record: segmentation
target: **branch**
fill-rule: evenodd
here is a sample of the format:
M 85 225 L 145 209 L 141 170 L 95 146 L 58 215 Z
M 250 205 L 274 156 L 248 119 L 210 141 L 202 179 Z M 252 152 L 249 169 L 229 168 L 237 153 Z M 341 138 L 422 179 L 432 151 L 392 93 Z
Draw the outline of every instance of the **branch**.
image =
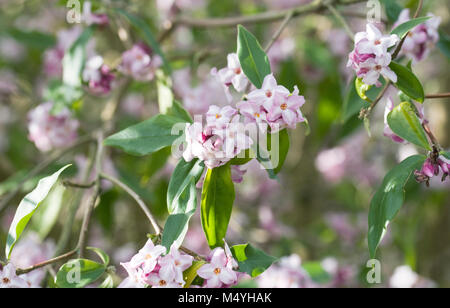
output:
M 76 183 L 69 181 L 63 181 L 63 185 L 69 187 L 84 189 L 87 189 L 91 188 L 95 185 L 95 181 L 94 181 L 90 183 L 84 184 L 80 183 Z
M 96 175 L 94 187 L 94 191 L 92 195 L 89 203 L 84 215 L 78 243 L 78 253 L 79 259 L 83 257 L 87 239 L 87 234 L 89 230 L 89 225 L 93 210 L 101 192 L 100 177 L 101 169 L 102 165 L 103 143 L 103 132 L 97 132 L 97 141 L 96 164 Z
M 270 11 L 249 16 L 244 16 L 224 18 L 212 18 L 198 19 L 187 17 L 179 17 L 172 22 L 177 25 L 187 26 L 197 28 L 208 28 L 229 27 L 233 27 L 239 24 L 252 24 L 273 22 L 284 19 L 287 14 L 292 10 L 293 12 L 293 17 L 298 17 L 305 14 L 312 13 L 320 13 L 327 9 L 326 4 L 328 3 L 334 5 L 349 5 L 364 2 L 364 0 L 316 0 L 311 3 L 299 6 L 294 9 L 274 11 Z
M 350 27 L 339 11 L 332 5 L 330 4 L 326 4 L 326 5 L 328 9 L 335 17 L 341 24 L 351 40 L 354 41 L 355 34 L 354 33 L 351 29 Z
M 450 92 L 448 93 L 442 93 L 426 95 L 425 98 L 428 99 L 433 99 L 446 98 L 450 98 Z
M 133 198 L 140 207 L 147 217 L 152 225 L 157 236 L 161 233 L 161 229 L 158 225 L 155 218 L 153 216 L 146 205 L 142 200 L 138 194 L 134 192 L 131 188 L 124 183 L 118 179 L 104 173 L 100 173 L 100 177 L 109 181 L 121 188 Z
M 70 257 L 76 254 L 77 250 L 75 249 L 63 255 L 62 255 L 48 260 L 34 265 L 30 267 L 23 269 L 17 269 L 16 271 L 16 275 L 20 275 L 28 273 L 35 270 L 54 263 L 61 261 Z
M 264 51 L 267 53 L 279 37 L 283 31 L 287 26 L 294 15 L 294 11 L 292 10 L 286 14 L 286 15 L 282 23 L 275 33 L 274 34 L 269 42 L 265 48 Z

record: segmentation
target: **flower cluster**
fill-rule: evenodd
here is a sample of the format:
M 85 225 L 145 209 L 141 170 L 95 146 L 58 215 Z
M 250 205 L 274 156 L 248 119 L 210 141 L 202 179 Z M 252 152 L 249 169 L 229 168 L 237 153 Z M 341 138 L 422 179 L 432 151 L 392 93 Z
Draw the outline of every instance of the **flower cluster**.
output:
M 271 133 L 275 133 L 282 129 L 287 128 L 295 129 L 297 123 L 306 121 L 305 120 L 299 108 L 304 105 L 305 101 L 304 97 L 299 95 L 299 90 L 296 86 L 292 94 L 291 92 L 283 86 L 277 84 L 276 80 L 272 74 L 265 76 L 261 90 L 257 89 L 249 93 L 246 100 L 237 104 L 237 108 L 244 117 L 246 122 L 255 122 L 259 124 L 268 124 L 271 129 Z
M 16 269 L 13 264 L 10 263 L 5 266 L 3 266 L 0 262 L 0 288 L 29 288 L 30 286 L 25 280 L 16 275 Z
M 211 169 L 225 164 L 237 155 L 242 151 L 248 149 L 253 143 L 250 137 L 246 135 L 245 126 L 239 122 L 239 118 L 238 111 L 230 106 L 226 106 L 222 108 L 212 105 L 209 109 L 206 116 L 207 123 L 205 126 L 200 122 L 195 122 L 186 126 L 185 133 L 187 143 L 183 153 L 183 158 L 187 161 L 197 158 L 204 162 L 207 167 Z
M 193 257 L 188 255 L 181 254 L 175 246 L 171 247 L 170 252 L 166 255 L 167 249 L 160 245 L 156 245 L 149 239 L 145 245 L 129 262 L 120 264 L 126 269 L 129 276 L 121 283 L 119 287 L 124 288 L 144 288 L 150 286 L 156 288 L 166 287 L 169 288 L 180 288 L 184 286 L 185 282 L 183 278 L 183 272 L 191 266 L 193 262 Z
M 152 55 L 152 50 L 146 45 L 142 43 L 134 45 L 131 49 L 124 52 L 122 56 L 122 61 L 118 68 L 120 72 L 135 79 L 135 80 L 144 82 L 153 80 L 155 75 L 156 69 L 162 65 L 162 60 L 160 56 L 156 55 Z
M 445 180 L 449 174 L 450 166 L 450 160 L 442 155 L 440 155 L 436 158 L 438 159 L 428 158 L 423 165 L 420 171 L 416 170 L 414 174 L 417 182 L 421 183 L 426 182 L 428 186 L 430 179 L 435 176 L 439 176 L 442 170 L 442 181 L 446 181 Z
M 199 268 L 197 272 L 198 276 L 204 279 L 204 287 L 209 288 L 221 288 L 230 287 L 237 284 L 240 274 L 233 270 L 238 267 L 238 264 L 235 259 L 234 259 L 228 246 L 225 243 L 225 249 L 219 247 L 214 249 L 208 259 L 209 263 L 205 264 Z
M 211 71 L 213 75 L 217 75 L 220 82 L 228 89 L 232 84 L 236 91 L 243 92 L 246 88 L 249 82 L 242 69 L 240 63 L 237 53 L 232 53 L 227 56 L 227 67 L 223 68 L 216 72 L 216 68 Z
M 57 114 L 52 114 L 53 103 L 49 102 L 45 102 L 32 110 L 28 113 L 28 122 L 29 137 L 30 141 L 34 142 L 38 149 L 43 152 L 49 151 L 55 148 L 65 147 L 77 139 L 77 130 L 79 126 L 78 120 L 74 119 L 69 109 L 64 108 Z
M 416 62 L 420 61 L 427 57 L 431 49 L 439 40 L 439 35 L 438 28 L 441 21 L 440 17 L 435 17 L 433 14 L 429 13 L 428 16 L 432 17 L 424 23 L 417 26 L 411 30 L 405 39 L 404 43 L 400 52 L 400 55 L 406 55 L 410 59 Z M 397 21 L 394 25 L 395 27 L 406 22 L 410 20 L 410 9 L 406 9 L 401 12 Z
M 100 56 L 95 56 L 88 60 L 84 69 L 83 74 L 83 80 L 88 83 L 89 90 L 94 94 L 99 95 L 106 95 L 111 91 L 113 82 L 115 77 L 111 72 L 110 68 L 105 64 L 103 58 Z
M 366 32 L 360 32 L 355 35 L 355 48 L 349 55 L 348 67 L 352 67 L 355 71 L 358 78 L 362 78 L 363 82 L 368 85 L 375 85 L 380 86 L 379 79 L 381 75 L 389 79 L 395 83 L 397 80 L 397 75 L 388 67 L 392 60 L 392 56 L 388 49 L 399 42 L 399 37 L 395 35 L 384 36 L 375 25 L 369 23 L 366 27 Z

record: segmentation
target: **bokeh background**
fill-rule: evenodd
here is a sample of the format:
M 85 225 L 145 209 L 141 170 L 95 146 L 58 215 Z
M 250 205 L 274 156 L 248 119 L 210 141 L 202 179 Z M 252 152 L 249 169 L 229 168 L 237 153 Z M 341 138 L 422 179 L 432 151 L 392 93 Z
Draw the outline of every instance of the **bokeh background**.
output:
M 257 281 L 241 283 L 251 286 L 308 286 L 365 287 L 366 262 L 369 258 L 367 243 L 367 218 L 371 197 L 387 171 L 403 159 L 418 151 L 412 145 L 397 145 L 383 135 L 384 100 L 372 115 L 370 139 L 356 113 L 349 116 L 345 104 L 346 89 L 354 74 L 346 66 L 348 54 L 353 48 L 351 41 L 333 15 L 322 13 L 302 16 L 293 20 L 269 52 L 272 68 L 279 83 L 291 89 L 297 84 L 308 102 L 302 109 L 310 124 L 310 134 L 303 125 L 291 132 L 291 148 L 279 182 L 268 179 L 265 171 L 251 162 L 241 184 L 235 184 L 238 191 L 227 240 L 231 244 L 250 242 L 276 257 L 288 257 Z M 81 32 L 83 25 L 66 23 L 66 1 L 0 0 L 0 198 L 16 188 L 28 172 L 50 154 L 40 152 L 28 138 L 28 111 L 45 101 L 45 93 L 52 81 L 58 78 L 58 48 L 67 48 Z M 382 265 L 382 286 L 450 286 L 450 183 L 435 181 L 429 189 L 411 182 L 405 204 L 391 226 L 377 256 Z M 211 104 L 224 104 L 224 98 L 210 76 L 211 67 L 226 67 L 226 55 L 236 50 L 236 27 L 195 29 L 180 26 L 161 45 L 174 70 L 172 77 L 175 95 L 193 113 L 203 112 Z M 86 197 L 82 191 L 60 185 L 52 193 L 38 213 L 16 251 L 15 261 L 22 266 L 30 265 L 75 245 Z M 101 200 L 96 209 L 88 244 L 107 250 L 117 268 L 117 281 L 126 276 L 118 263 L 126 261 L 146 242 L 151 227 L 132 200 L 120 190 L 104 182 Z M 155 34 L 162 33 L 169 20 L 178 14 L 195 18 L 251 15 L 270 10 L 280 10 L 310 2 L 299 0 L 108 1 L 93 1 L 95 9 L 110 14 L 113 7 L 121 7 L 146 19 Z M 176 161 L 165 149 L 151 156 L 135 158 L 117 150 L 107 149 L 104 170 L 119 177 L 138 192 L 163 225 L 166 215 L 166 194 L 168 182 Z M 112 99 L 121 99 L 114 126 L 116 131 L 158 114 L 156 82 L 133 82 L 103 97 L 85 95 L 76 110 L 80 137 L 99 126 Z M 413 67 L 423 84 L 426 93 L 449 92 L 449 42 L 450 26 L 449 3 L 445 0 L 425 1 L 424 11 L 441 17 L 441 40 L 427 58 Z M 110 15 L 110 24 L 96 32 L 88 48 L 113 65 L 130 44 L 141 41 L 138 35 L 121 17 Z M 38 180 L 68 162 L 75 165 L 66 175 L 79 180 L 86 166 L 90 148 L 84 145 L 23 185 L 19 194 L 0 211 L 0 247 L 4 245 L 8 228 L 21 197 L 35 186 Z M 425 112 L 438 139 L 445 148 L 450 148 L 450 100 L 444 99 L 425 102 Z M 185 246 L 202 254 L 209 253 L 198 215 L 192 219 Z M 354 32 L 364 31 L 366 19 L 351 15 L 366 14 L 365 2 L 341 9 Z M 265 45 L 277 29 L 279 22 L 246 26 Z M 72 225 L 67 217 L 79 199 L 81 203 Z M 394 1 L 414 10 L 418 1 Z M 63 230 L 69 230 L 70 238 L 62 238 Z M 392 22 L 383 26 L 390 32 Z M 399 102 L 394 90 L 390 95 Z M 119 31 L 127 38 L 120 40 Z M 4 260 L 3 249 L 0 258 Z

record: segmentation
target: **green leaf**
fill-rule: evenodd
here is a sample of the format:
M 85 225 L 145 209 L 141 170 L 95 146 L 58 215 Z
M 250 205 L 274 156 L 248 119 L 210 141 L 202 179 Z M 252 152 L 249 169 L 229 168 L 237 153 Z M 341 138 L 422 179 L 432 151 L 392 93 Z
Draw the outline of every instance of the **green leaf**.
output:
M 74 43 L 71 47 L 65 54 L 63 60 L 63 82 L 67 85 L 73 87 L 80 87 L 82 83 L 81 75 L 86 61 L 86 46 L 92 36 L 93 32 L 93 27 L 87 27 L 80 36 Z
M 157 73 L 157 81 L 158 101 L 160 113 L 174 116 L 184 120 L 189 123 L 192 123 L 193 121 L 191 116 L 187 110 L 183 108 L 182 104 L 174 99 L 172 88 L 172 82 L 170 77 L 165 76 L 163 72 L 159 70 Z
M 242 150 L 237 156 L 230 160 L 230 165 L 244 165 L 251 161 L 254 157 L 255 159 L 254 153 L 250 150 L 252 149 L 247 149 L 243 151 Z
M 280 171 L 284 163 L 288 153 L 290 145 L 289 136 L 286 128 L 280 131 L 272 134 L 268 133 L 266 138 L 261 138 L 263 141 L 267 139 L 266 144 L 262 142 L 257 145 L 252 145 L 253 149 L 257 154 L 256 158 L 266 170 L 268 174 L 271 179 L 278 179 L 277 175 Z M 278 143 L 276 141 L 278 137 Z M 272 144 L 273 141 L 276 144 Z
M 359 97 L 368 102 L 372 102 L 371 101 L 366 94 L 366 92 L 370 90 L 372 86 L 368 85 L 363 83 L 362 78 L 356 78 L 355 81 L 355 87 L 356 91 L 359 96 Z
M 110 259 L 108 255 L 102 250 L 98 248 L 92 247 L 87 247 L 86 249 L 94 252 L 99 256 L 102 261 L 104 266 L 107 267 L 109 265 L 110 261 Z
M 171 177 L 169 184 L 167 196 L 168 213 L 173 214 L 185 213 L 191 210 L 186 207 L 186 204 L 180 204 L 180 197 L 187 191 L 187 187 L 191 185 L 192 180 L 194 181 L 194 185 L 198 182 L 204 170 L 204 166 L 202 162 L 197 159 L 187 162 L 182 158 L 181 158 L 176 167 Z
M 419 80 L 412 71 L 411 71 L 406 67 L 399 64 L 393 61 L 389 66 L 396 74 L 398 79 L 395 86 L 404 93 L 413 99 L 421 103 L 424 101 L 424 95 L 425 97 L 424 91 L 422 85 Z
M 332 278 L 332 276 L 325 270 L 320 262 L 309 262 L 302 264 L 303 269 L 305 270 L 313 281 L 320 284 L 325 284 L 330 282 Z
M 71 165 L 67 165 L 55 173 L 40 180 L 36 188 L 22 199 L 17 209 L 12 223 L 9 230 L 7 240 L 5 252 L 6 257 L 9 259 L 13 248 L 33 215 L 47 196 L 59 177 L 61 173 Z
M 389 126 L 395 134 L 411 143 L 421 147 L 429 151 L 433 150 L 432 149 L 427 139 L 426 134 L 418 117 L 416 113 L 415 107 L 409 102 L 403 102 L 394 108 L 389 114 L 387 120 Z
M 234 257 L 237 261 L 239 265 L 239 272 L 244 272 L 248 274 L 252 277 L 256 277 L 261 274 L 273 264 L 277 259 L 274 257 L 268 255 L 262 251 L 256 248 L 249 244 L 244 244 L 231 247 L 231 251 Z
M 203 186 L 201 204 L 201 218 L 203 229 L 210 247 L 215 248 L 223 245 L 223 239 L 225 238 L 232 210 L 235 194 L 234 185 L 231 178 L 231 169 L 229 164 L 223 166 L 208 170 L 206 174 Z
M 35 48 L 39 50 L 45 50 L 54 46 L 56 42 L 56 37 L 50 34 L 37 31 L 26 31 L 15 28 L 11 28 L 7 30 L 7 31 L 10 36 L 20 43 L 25 45 L 31 48 Z
M 45 101 L 49 101 L 54 102 L 54 106 L 52 110 L 55 114 L 59 113 L 62 108 L 67 107 L 71 108 L 76 102 L 80 101 L 83 95 L 83 90 L 79 87 L 75 87 L 67 84 L 63 84 L 60 80 L 51 82 L 47 89 L 45 89 L 43 95 Z
M 271 73 L 270 63 L 268 57 L 253 34 L 248 31 L 241 25 L 239 25 L 238 29 L 237 52 L 242 69 L 244 73 L 248 78 L 257 88 L 261 88 L 265 76 Z
M 278 152 L 279 160 L 277 165 L 275 169 L 274 170 L 275 174 L 278 174 L 283 166 L 288 154 L 290 146 L 289 136 L 287 130 L 288 129 L 283 129 L 278 133 L 276 133 L 280 135 L 278 136 L 279 140 L 279 148 Z M 272 139 L 274 134 L 271 134 Z M 273 150 L 275 149 L 271 149 L 271 151 Z
M 104 265 L 90 260 L 84 259 L 75 259 L 69 261 L 61 266 L 56 276 L 55 282 L 58 287 L 63 288 L 82 288 L 96 281 L 105 273 L 106 269 Z
M 105 145 L 110 146 L 119 147 L 127 153 L 140 156 L 149 154 L 171 145 L 180 136 L 172 133 L 172 128 L 179 123 L 185 123 L 185 120 L 171 116 L 158 114 L 158 115 L 138 124 L 129 127 L 107 138 L 104 143 Z
M 415 170 L 420 169 L 426 159 L 426 157 L 422 155 L 415 155 L 406 159 L 389 172 L 385 177 L 382 184 L 376 192 L 371 202 L 369 213 L 369 221 L 368 242 L 370 254 L 373 259 L 375 256 L 376 250 L 383 237 L 389 223 L 394 219 L 404 202 L 405 186 Z
M 150 28 L 144 20 L 134 15 L 133 15 L 122 9 L 117 9 L 116 11 L 123 16 L 129 21 L 131 25 L 137 29 L 145 41 L 152 49 L 155 52 L 162 58 L 164 65 L 165 70 L 167 74 L 171 74 L 171 68 L 166 58 L 152 32 Z
M 190 267 L 185 271 L 183 273 L 183 277 L 185 281 L 184 289 L 185 288 L 189 288 L 192 284 L 194 280 L 197 276 L 197 271 L 207 262 L 203 261 L 194 261 L 191 267 Z
M 403 9 L 403 7 L 399 5 L 396 1 L 390 0 L 381 0 L 383 4 L 385 7 L 385 11 L 389 21 L 392 23 L 396 22 L 400 14 Z
M 37 233 L 42 240 L 44 240 L 50 232 L 55 225 L 58 219 L 59 214 L 64 204 L 64 198 L 65 187 L 62 185 L 55 185 L 53 189 L 49 193 L 45 200 L 42 202 L 41 209 L 35 213 L 31 222 L 31 230 Z
M 391 31 L 391 34 L 395 34 L 395 35 L 399 36 L 400 40 L 404 38 L 408 32 L 417 26 L 425 22 L 431 18 L 430 16 L 425 16 L 427 17 L 421 17 L 414 19 L 412 19 L 406 22 L 401 24 Z

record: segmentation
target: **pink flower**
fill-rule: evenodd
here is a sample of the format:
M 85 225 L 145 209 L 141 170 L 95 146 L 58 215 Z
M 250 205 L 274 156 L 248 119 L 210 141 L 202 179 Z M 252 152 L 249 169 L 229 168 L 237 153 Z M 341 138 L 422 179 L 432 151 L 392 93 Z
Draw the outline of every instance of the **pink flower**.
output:
M 245 117 L 245 122 L 248 123 L 255 123 L 259 124 L 266 123 L 267 119 L 267 114 L 266 110 L 261 106 L 263 105 L 253 102 L 247 101 L 244 101 L 237 103 L 236 107 L 239 109 L 239 113 Z M 265 128 L 265 125 L 261 125 L 258 127 Z
M 227 56 L 227 61 L 228 63 L 227 68 L 220 69 L 217 73 L 217 75 L 221 83 L 228 87 L 233 85 L 237 92 L 243 92 L 246 88 L 248 84 L 248 80 L 243 71 L 240 64 L 238 56 L 235 52 Z M 216 71 L 212 70 L 213 74 Z
M 109 67 L 104 64 L 103 58 L 99 56 L 96 56 L 87 61 L 87 62 L 83 72 L 83 80 L 88 83 L 88 86 L 91 92 L 95 94 L 100 95 L 108 94 L 111 90 L 113 81 L 114 81 L 115 77 L 110 71 Z
M 218 247 L 213 250 L 211 259 L 210 263 L 204 265 L 196 272 L 201 278 L 205 279 L 205 287 L 210 288 L 218 288 L 235 284 L 238 278 L 236 272 L 233 270 L 234 260 L 228 256 L 223 248 Z
M 146 288 L 148 284 L 146 282 L 146 276 L 142 268 L 135 268 L 131 265 L 131 261 L 126 263 L 119 263 L 123 266 L 127 272 L 129 276 L 122 281 L 118 287 L 119 288 Z
M 211 105 L 206 115 L 207 124 L 213 127 L 219 128 L 223 128 L 226 124 L 230 123 L 233 117 L 238 113 L 236 109 L 235 109 L 230 106 L 226 106 L 222 108 L 219 107 L 215 105 Z
M 29 140 L 35 143 L 36 146 L 40 151 L 45 152 L 49 151 L 53 149 L 67 146 L 74 142 L 77 138 L 77 131 L 79 124 L 78 120 L 72 118 L 72 115 L 68 108 L 64 108 L 57 114 L 52 116 L 51 111 L 54 103 L 48 102 L 40 105 L 28 113 L 28 120 Z
M 156 55 L 151 55 L 151 49 L 146 45 L 142 43 L 134 45 L 130 50 L 124 52 L 122 56 L 122 61 L 119 67 L 119 71 L 126 75 L 130 76 L 135 79 L 139 81 L 149 81 L 153 80 L 155 75 L 156 69 L 162 65 L 162 60 L 160 56 Z
M 131 268 L 135 268 L 142 267 L 145 274 L 152 272 L 155 268 L 158 262 L 159 257 L 166 252 L 166 248 L 160 245 L 154 245 L 151 239 L 149 239 L 143 248 L 131 259 L 130 264 Z
M 276 80 L 272 74 L 268 74 L 264 79 L 261 89 L 257 89 L 249 93 L 247 97 L 249 101 L 255 102 L 261 104 L 265 104 L 265 103 L 273 101 L 276 95 L 283 96 L 287 96 L 290 94 L 289 90 L 284 87 L 285 86 L 278 85 Z
M 433 17 L 424 23 L 417 26 L 411 30 L 405 40 L 401 50 L 400 55 L 405 55 L 409 58 L 416 62 L 423 60 L 428 55 L 430 50 L 439 40 L 439 35 L 438 28 L 441 21 L 441 17 L 436 17 L 430 13 L 427 15 Z M 398 21 L 394 24 L 394 28 L 395 27 L 410 20 L 410 13 L 409 9 L 404 9 L 399 16 Z
M 397 75 L 388 67 L 392 60 L 392 57 L 388 50 L 388 49 L 396 44 L 399 40 L 397 35 L 384 36 L 375 25 L 369 23 L 366 27 L 366 32 L 360 32 L 355 35 L 355 48 L 349 55 L 348 67 L 352 67 L 355 71 L 358 78 L 362 78 L 363 82 L 368 85 L 381 85 L 379 81 L 380 75 L 382 75 L 395 83 L 397 80 Z
M 5 266 L 0 265 L 0 288 L 29 288 L 29 286 L 26 281 L 16 275 L 16 269 L 13 264 L 10 263 Z
M 231 166 L 231 173 L 232 181 L 235 183 L 240 183 L 243 181 L 243 177 L 246 173 L 248 171 L 245 169 L 243 169 L 243 167 L 238 165 L 235 165 Z
M 175 245 L 172 245 L 171 250 L 170 248 L 170 253 L 162 258 L 159 263 L 161 267 L 159 271 L 160 276 L 167 277 L 174 277 L 170 280 L 175 280 L 175 282 L 179 284 L 184 285 L 183 272 L 188 269 L 192 265 L 194 258 L 189 255 L 185 255 L 180 253 Z

